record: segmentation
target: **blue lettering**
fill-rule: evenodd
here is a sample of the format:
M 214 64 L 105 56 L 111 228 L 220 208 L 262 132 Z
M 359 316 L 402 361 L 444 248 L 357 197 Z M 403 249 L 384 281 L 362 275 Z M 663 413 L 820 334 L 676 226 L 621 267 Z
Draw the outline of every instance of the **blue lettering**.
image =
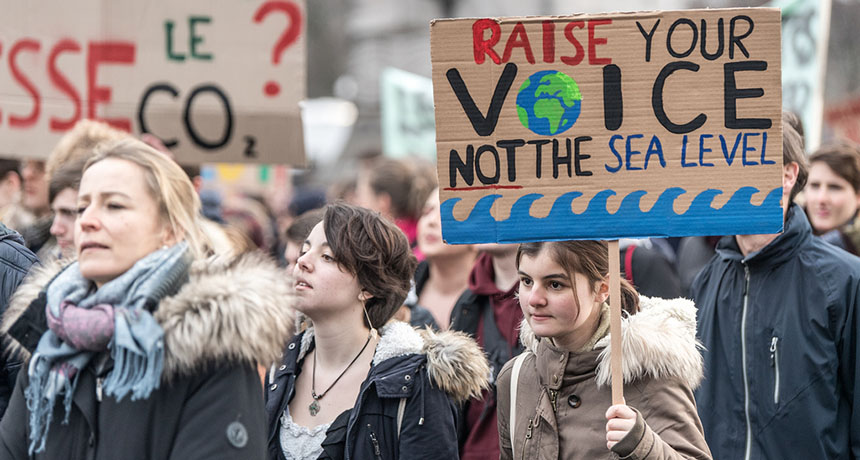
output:
M 770 164 L 775 164 L 775 161 L 769 160 L 765 160 L 766 145 L 767 139 L 767 132 L 763 132 L 762 135 L 761 161 L 762 166 L 763 165 Z
M 629 135 L 626 141 L 626 170 L 643 170 L 639 167 L 631 167 L 631 157 L 642 153 L 639 151 L 635 151 L 631 149 L 631 140 L 635 138 L 643 138 L 644 136 L 640 134 Z
M 715 165 L 712 163 L 707 163 L 703 161 L 704 153 L 711 152 L 712 149 L 704 147 L 704 142 L 706 138 L 713 138 L 713 135 L 709 134 L 700 134 L 699 151 L 699 164 L 704 167 L 712 167 Z
M 605 168 L 609 173 L 614 173 L 618 172 L 621 168 L 623 164 L 622 158 L 615 148 L 614 143 L 616 140 L 623 139 L 623 136 L 615 134 L 611 137 L 609 143 L 609 147 L 614 156 L 616 157 L 618 164 L 616 167 L 611 167 L 606 163 Z
M 748 138 L 752 136 L 758 136 L 760 133 L 743 133 L 742 162 L 743 166 L 754 166 L 759 164 L 753 161 L 747 161 L 747 152 L 754 152 L 754 147 L 748 147 Z
M 726 140 L 723 135 L 719 135 L 724 156 L 728 165 L 731 166 L 735 157 L 737 149 L 739 145 L 741 137 L 741 133 L 738 133 L 731 152 L 729 156 Z
M 694 167 L 698 165 L 695 163 L 686 163 L 686 151 L 687 147 L 688 135 L 685 134 L 683 137 L 682 144 L 682 148 L 681 163 L 682 167 L 686 168 L 687 167 Z
M 663 154 L 662 146 L 657 135 L 653 136 L 648 148 L 645 159 L 644 168 L 647 170 L 649 160 L 652 155 L 657 155 L 660 163 L 661 167 L 665 168 L 666 164 Z

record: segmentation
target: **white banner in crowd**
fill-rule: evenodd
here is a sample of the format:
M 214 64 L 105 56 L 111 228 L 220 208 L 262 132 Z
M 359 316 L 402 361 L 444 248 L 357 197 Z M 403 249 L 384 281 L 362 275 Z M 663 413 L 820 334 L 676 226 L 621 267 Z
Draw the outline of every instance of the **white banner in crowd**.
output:
M 392 157 L 401 157 L 409 155 L 417 155 L 435 163 L 436 159 L 436 145 L 432 79 L 393 68 L 383 70 L 381 77 L 381 110 L 383 151 L 385 155 Z
M 782 8 L 782 67 L 783 107 L 799 115 L 804 125 L 806 151 L 811 152 L 820 146 L 821 140 L 824 99 L 824 80 L 826 71 L 827 51 L 830 23 L 831 0 L 774 0 L 769 6 Z

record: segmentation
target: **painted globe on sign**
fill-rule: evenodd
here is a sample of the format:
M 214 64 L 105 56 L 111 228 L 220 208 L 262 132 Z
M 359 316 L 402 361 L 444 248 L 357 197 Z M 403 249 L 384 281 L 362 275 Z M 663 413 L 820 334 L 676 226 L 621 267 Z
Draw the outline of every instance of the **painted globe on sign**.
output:
M 575 80 L 564 73 L 554 70 L 543 70 L 535 73 L 528 77 L 520 87 L 516 101 L 518 117 L 522 124 L 536 134 L 546 136 L 557 135 L 566 131 L 576 122 L 579 116 L 582 96 Z

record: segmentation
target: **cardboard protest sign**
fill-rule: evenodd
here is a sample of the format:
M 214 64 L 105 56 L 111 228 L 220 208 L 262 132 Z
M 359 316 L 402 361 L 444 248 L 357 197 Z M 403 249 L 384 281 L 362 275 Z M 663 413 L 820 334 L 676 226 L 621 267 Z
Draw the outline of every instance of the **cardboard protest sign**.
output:
M 383 154 L 396 158 L 411 155 L 416 155 L 432 161 L 436 160 L 435 126 L 432 91 L 432 82 L 429 78 L 389 67 L 383 71 L 380 78 L 381 90 L 380 94 Z
M 450 243 L 507 242 L 665 236 L 776 233 L 782 229 L 781 193 L 782 143 L 780 72 L 780 10 L 744 8 L 542 17 L 435 20 L 431 24 L 431 48 L 436 116 L 438 169 L 444 239 Z
M 135 134 L 149 132 L 163 140 L 181 163 L 220 162 L 258 162 L 304 164 L 303 140 L 298 102 L 305 97 L 305 12 L 304 0 L 242 0 L 224 1 L 190 0 L 178 1 L 84 0 L 72 2 L 36 0 L 27 2 L 3 1 L 0 65 L 9 70 L 0 74 L 0 156 L 45 158 L 61 136 L 82 118 L 99 119 Z

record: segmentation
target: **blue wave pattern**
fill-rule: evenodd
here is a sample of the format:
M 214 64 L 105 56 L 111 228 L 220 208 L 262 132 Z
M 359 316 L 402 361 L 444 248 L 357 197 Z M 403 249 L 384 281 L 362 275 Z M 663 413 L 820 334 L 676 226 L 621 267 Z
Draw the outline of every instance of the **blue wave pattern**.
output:
M 632 192 L 623 198 L 618 211 L 611 215 L 607 210 L 607 199 L 617 194 L 612 190 L 602 190 L 591 199 L 585 211 L 579 214 L 572 212 L 571 203 L 583 194 L 575 190 L 557 198 L 546 218 L 534 218 L 529 212 L 534 202 L 544 196 L 536 193 L 521 196 L 513 205 L 509 218 L 497 222 L 491 215 L 490 208 L 501 195 L 495 194 L 480 198 L 465 221 L 455 220 L 452 209 L 462 198 L 450 198 L 441 205 L 443 237 L 450 244 L 467 244 L 497 242 L 506 243 L 579 239 L 603 239 L 744 234 L 767 234 L 781 232 L 783 220 L 781 204 L 782 188 L 776 188 L 770 191 L 763 202 L 758 206 L 751 204 L 751 197 L 760 190 L 750 186 L 739 188 L 719 210 L 711 206 L 714 198 L 724 192 L 714 189 L 708 189 L 698 194 L 684 214 L 676 214 L 672 206 L 677 198 L 687 191 L 675 186 L 664 190 L 649 211 L 643 212 L 640 208 L 640 199 L 648 193 L 641 190 Z

